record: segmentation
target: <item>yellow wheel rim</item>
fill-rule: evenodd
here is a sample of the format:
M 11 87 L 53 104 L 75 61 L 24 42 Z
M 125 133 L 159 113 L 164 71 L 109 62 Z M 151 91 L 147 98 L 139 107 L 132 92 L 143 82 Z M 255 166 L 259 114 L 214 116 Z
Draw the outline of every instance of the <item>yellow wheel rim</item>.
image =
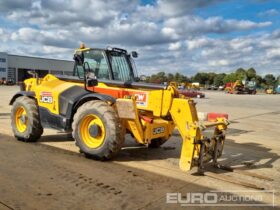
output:
M 86 115 L 81 121 L 80 126 L 80 133 L 82 140 L 88 148 L 96 148 L 100 147 L 103 143 L 105 138 L 105 127 L 101 119 L 97 116 L 93 114 L 88 114 L 90 115 Z
M 21 106 L 17 108 L 15 116 L 15 121 L 17 130 L 22 133 L 26 131 L 28 122 L 27 114 L 25 109 L 23 109 L 25 108 Z

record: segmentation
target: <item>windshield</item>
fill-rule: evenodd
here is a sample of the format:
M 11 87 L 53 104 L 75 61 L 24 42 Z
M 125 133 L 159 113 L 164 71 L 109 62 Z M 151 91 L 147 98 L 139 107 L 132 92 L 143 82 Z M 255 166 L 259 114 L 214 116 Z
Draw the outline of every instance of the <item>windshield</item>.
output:
M 133 80 L 133 76 L 131 70 L 130 71 L 130 66 L 128 62 L 127 55 L 123 53 L 115 52 L 110 52 L 110 60 L 112 65 L 112 69 L 114 78 L 114 80 L 127 81 L 131 81 Z
M 110 79 L 122 81 L 133 81 L 133 77 L 132 64 L 130 59 L 128 55 L 124 53 L 112 51 L 107 51 L 108 59 L 110 61 L 112 70 L 112 74 L 110 74 L 109 67 L 106 57 L 106 52 L 102 50 L 94 49 L 90 50 L 88 50 L 83 52 L 84 58 L 84 66 L 87 72 L 88 71 L 94 73 L 97 79 L 105 79 L 109 80 Z M 84 71 L 83 66 L 76 65 L 75 69 L 74 76 L 78 76 L 80 78 L 84 78 Z
M 100 50 L 89 50 L 84 52 L 84 65 L 86 69 L 95 74 L 96 78 L 99 79 L 110 79 L 109 74 L 109 69 L 104 52 Z M 85 77 L 84 76 L 84 71 L 82 66 L 78 66 L 77 64 L 76 69 L 76 74 L 81 78 Z

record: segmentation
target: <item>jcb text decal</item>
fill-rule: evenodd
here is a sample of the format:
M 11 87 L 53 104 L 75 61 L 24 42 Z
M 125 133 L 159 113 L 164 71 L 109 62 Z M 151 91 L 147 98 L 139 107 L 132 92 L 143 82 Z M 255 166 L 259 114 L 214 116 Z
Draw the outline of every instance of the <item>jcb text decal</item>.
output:
M 52 94 L 51 92 L 40 92 L 40 102 L 43 103 L 53 103 L 53 99 Z
M 165 132 L 165 128 L 163 127 L 157 127 L 159 128 L 154 128 L 153 131 L 153 135 L 158 135 L 156 134 L 164 133 Z

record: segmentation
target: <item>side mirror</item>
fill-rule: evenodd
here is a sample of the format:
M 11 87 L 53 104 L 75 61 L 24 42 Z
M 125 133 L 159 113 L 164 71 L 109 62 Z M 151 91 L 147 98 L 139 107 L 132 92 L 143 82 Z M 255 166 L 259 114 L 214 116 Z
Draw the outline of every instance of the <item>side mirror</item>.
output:
M 89 87 L 93 87 L 98 85 L 98 81 L 99 80 L 95 79 L 88 78 L 86 81 L 86 86 Z
M 95 74 L 90 72 L 88 74 L 87 72 L 86 79 L 86 86 L 89 87 L 93 87 L 98 85 L 98 80 L 96 78 Z
M 138 53 L 136 51 L 132 51 L 131 54 L 133 58 L 137 58 L 138 57 Z
M 76 64 L 80 66 L 82 66 L 84 62 L 84 57 L 83 53 L 79 52 L 81 53 L 75 53 L 73 58 Z

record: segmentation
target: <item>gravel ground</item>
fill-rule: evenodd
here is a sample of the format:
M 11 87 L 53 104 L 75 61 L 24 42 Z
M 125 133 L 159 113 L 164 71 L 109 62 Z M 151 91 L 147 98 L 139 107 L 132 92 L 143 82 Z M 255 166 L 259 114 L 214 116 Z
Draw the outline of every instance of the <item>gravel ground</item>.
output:
M 192 193 L 228 190 L 235 190 L 232 194 L 237 195 L 254 190 L 240 185 L 209 176 L 194 176 L 195 169 L 187 173 L 180 171 L 178 166 L 181 144 L 180 138 L 176 132 L 171 139 L 159 149 L 149 149 L 139 146 L 128 136 L 123 149 L 113 161 L 101 162 L 87 159 L 79 153 L 73 142 L 67 135 L 53 130 L 45 129 L 44 134 L 38 143 L 29 144 L 16 141 L 12 135 L 10 125 L 10 108 L 8 103 L 13 94 L 18 91 L 18 87 L 8 87 L 0 86 L 0 157 L 1 161 L 0 174 L 0 209 L 184 209 L 180 204 L 166 204 L 166 193 Z M 276 205 L 280 204 L 279 193 L 280 187 L 280 131 L 279 127 L 280 115 L 280 95 L 230 95 L 216 91 L 205 91 L 206 99 L 196 99 L 198 112 L 224 112 L 229 114 L 231 124 L 228 130 L 227 138 L 223 157 L 219 160 L 223 164 L 241 169 L 240 173 L 221 170 L 216 171 L 221 177 L 226 176 L 231 179 L 253 184 L 274 191 L 274 200 Z M 272 202 L 271 192 L 257 191 L 264 199 L 257 204 L 265 205 Z M 270 178 L 274 181 L 253 177 L 243 172 L 254 173 Z M 212 206 L 204 208 L 210 209 L 225 208 Z M 249 209 L 254 207 L 245 206 L 237 208 Z M 272 207 L 257 207 L 265 210 Z M 194 209 L 203 208 L 196 206 L 189 207 Z

